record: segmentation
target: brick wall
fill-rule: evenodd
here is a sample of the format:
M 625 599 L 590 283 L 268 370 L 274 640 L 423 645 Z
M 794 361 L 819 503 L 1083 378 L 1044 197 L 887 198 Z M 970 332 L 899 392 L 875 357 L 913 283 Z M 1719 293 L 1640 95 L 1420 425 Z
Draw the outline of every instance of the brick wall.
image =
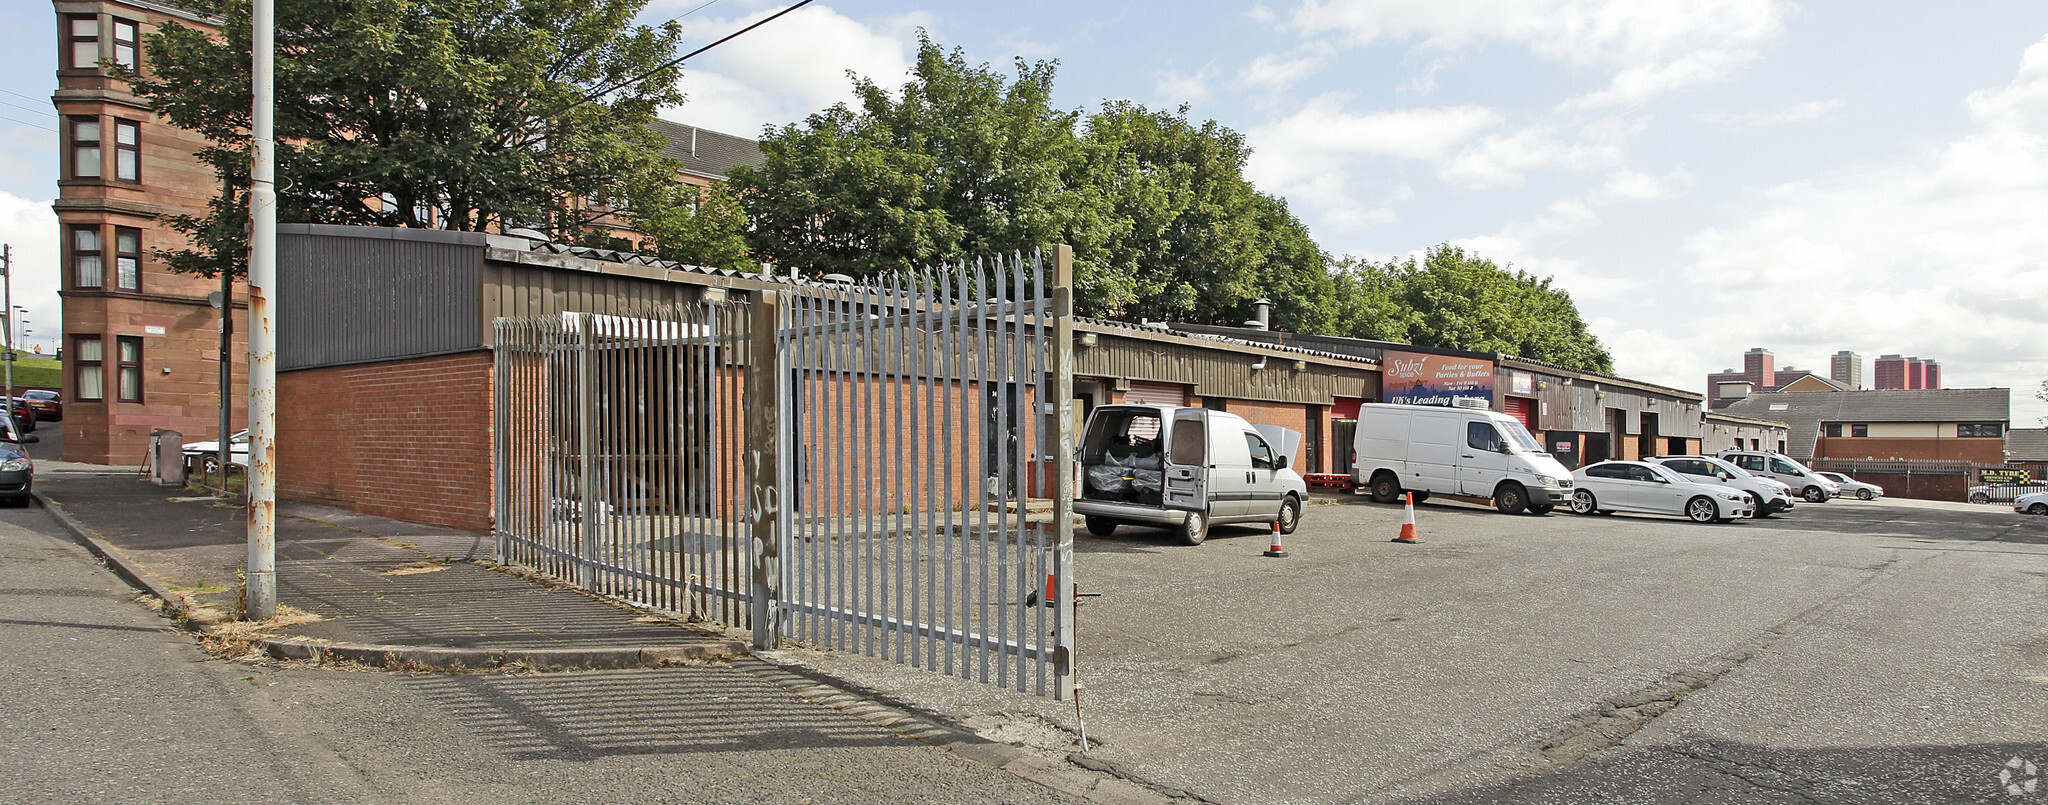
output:
M 2004 464 L 2004 442 L 2002 438 L 1848 437 L 1822 437 L 1817 438 L 1814 453 L 1815 458 L 1957 460 L 1995 465 Z
M 491 530 L 493 402 L 490 352 L 470 352 L 456 355 L 280 373 L 278 387 L 278 485 L 280 497 L 332 505 L 358 512 L 485 533 Z
M 1226 404 L 1227 411 L 1243 418 L 1249 423 L 1272 425 L 1289 429 L 1306 436 L 1307 432 L 1308 406 L 1294 403 L 1280 403 L 1250 400 L 1230 399 Z M 1307 453 L 1305 449 L 1298 449 L 1291 461 L 1302 461 Z M 1313 471 L 1304 469 L 1300 471 Z

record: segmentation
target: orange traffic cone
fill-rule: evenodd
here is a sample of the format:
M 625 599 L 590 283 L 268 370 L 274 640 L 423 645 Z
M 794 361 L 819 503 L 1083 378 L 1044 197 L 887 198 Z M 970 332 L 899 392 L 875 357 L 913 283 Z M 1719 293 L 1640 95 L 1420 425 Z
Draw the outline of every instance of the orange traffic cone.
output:
M 1414 502 L 1413 492 L 1406 492 L 1406 506 L 1404 520 L 1399 536 L 1390 541 L 1394 542 L 1414 544 L 1420 542 L 1415 521 Z
M 1289 554 L 1283 549 L 1281 527 L 1279 521 L 1273 521 L 1271 532 L 1271 546 L 1262 554 L 1267 557 L 1285 557 Z
M 1057 584 L 1054 572 L 1049 569 L 1047 573 L 1044 590 L 1043 601 L 1045 606 L 1054 606 L 1057 599 Z

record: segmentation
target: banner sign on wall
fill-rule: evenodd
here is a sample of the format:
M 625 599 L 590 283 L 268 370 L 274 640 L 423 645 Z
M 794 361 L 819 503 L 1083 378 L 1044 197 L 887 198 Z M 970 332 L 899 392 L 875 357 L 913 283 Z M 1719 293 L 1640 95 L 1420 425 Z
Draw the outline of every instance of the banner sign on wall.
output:
M 1525 396 L 1531 396 L 1535 394 L 1535 383 L 1532 375 L 1524 372 L 1510 372 L 1510 394 Z
M 2020 469 L 1980 469 L 1980 477 L 1983 483 L 2023 483 L 2031 480 L 2031 474 L 2028 470 Z
M 1387 350 L 1384 354 L 1383 385 L 1386 401 L 1397 404 L 1451 406 L 1456 398 L 1467 397 L 1492 402 L 1495 370 L 1493 360 Z

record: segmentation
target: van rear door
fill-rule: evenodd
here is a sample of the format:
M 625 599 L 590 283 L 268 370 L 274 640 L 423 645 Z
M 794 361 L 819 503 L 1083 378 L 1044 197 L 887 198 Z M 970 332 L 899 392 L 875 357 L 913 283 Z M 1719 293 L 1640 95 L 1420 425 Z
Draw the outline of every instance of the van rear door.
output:
M 1208 431 L 1209 426 L 1207 409 L 1176 409 L 1169 425 L 1162 502 L 1166 508 L 1193 511 L 1208 511 L 1209 468 Z

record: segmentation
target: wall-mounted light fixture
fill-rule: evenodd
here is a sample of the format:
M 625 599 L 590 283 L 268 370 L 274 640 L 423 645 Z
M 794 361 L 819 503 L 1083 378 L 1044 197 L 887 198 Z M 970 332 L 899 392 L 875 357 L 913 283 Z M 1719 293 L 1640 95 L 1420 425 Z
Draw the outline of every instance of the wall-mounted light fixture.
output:
M 1304 372 L 1307 368 L 1306 362 L 1302 360 L 1296 360 L 1293 364 L 1293 370 L 1296 372 Z
M 1079 336 L 1077 343 L 1080 347 L 1087 348 L 1095 347 L 1098 343 L 1098 334 L 1091 332 L 1086 332 Z
M 1255 370 L 1261 370 L 1265 368 L 1267 361 L 1267 357 L 1263 355 L 1260 355 L 1258 361 L 1250 367 Z
M 1548 381 L 1539 379 L 1536 384 L 1536 388 L 1540 391 L 1548 389 Z

